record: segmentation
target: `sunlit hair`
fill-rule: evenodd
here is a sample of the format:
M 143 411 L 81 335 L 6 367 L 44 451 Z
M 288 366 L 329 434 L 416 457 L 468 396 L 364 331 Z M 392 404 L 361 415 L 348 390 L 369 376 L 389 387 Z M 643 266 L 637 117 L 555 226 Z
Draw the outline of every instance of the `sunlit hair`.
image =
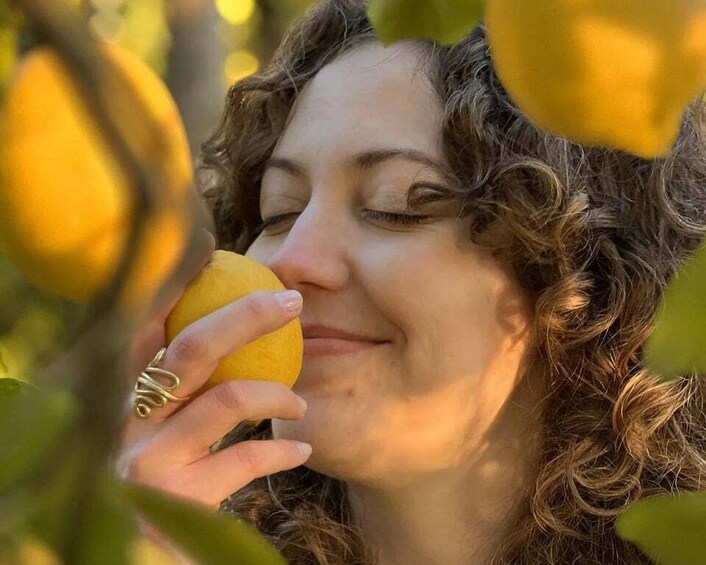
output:
M 516 274 L 534 310 L 534 351 L 527 371 L 538 371 L 548 383 L 540 470 L 523 515 L 510 529 L 492 564 L 625 564 L 650 563 L 632 546 L 614 534 L 613 519 L 631 502 L 652 494 L 704 489 L 706 476 L 706 426 L 704 380 L 693 375 L 662 385 L 641 366 L 641 350 L 652 328 L 658 299 L 668 279 L 703 238 L 706 220 L 706 112 L 701 101 L 694 102 L 685 115 L 678 141 L 669 157 L 652 161 L 609 149 L 583 147 L 539 130 L 515 107 L 493 73 L 484 29 L 480 27 L 452 48 L 419 41 L 424 67 L 445 108 L 443 131 L 445 154 L 459 181 L 458 186 L 433 198 L 451 198 L 460 203 L 473 241 L 488 248 Z M 341 54 L 374 39 L 362 0 L 324 0 L 292 28 L 264 73 L 241 80 L 230 89 L 224 114 L 213 136 L 203 145 L 202 184 L 217 227 L 218 247 L 244 253 L 252 242 L 259 217 L 259 188 L 265 160 L 270 156 L 298 92 L 325 65 Z M 250 520 L 294 565 L 371 563 L 375 562 L 353 520 L 342 482 L 302 467 L 254 481 L 222 503 L 223 509 Z M 238 427 L 225 438 L 220 448 L 242 440 L 272 438 L 269 420 L 256 428 Z

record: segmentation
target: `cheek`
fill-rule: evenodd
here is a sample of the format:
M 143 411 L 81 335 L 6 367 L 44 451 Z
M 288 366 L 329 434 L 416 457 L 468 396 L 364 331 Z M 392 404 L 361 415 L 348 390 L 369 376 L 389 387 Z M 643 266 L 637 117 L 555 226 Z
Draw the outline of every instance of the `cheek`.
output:
M 404 303 L 405 309 L 418 303 L 418 298 L 426 298 L 444 292 L 444 287 L 439 284 L 447 284 L 450 279 L 457 278 L 459 263 L 454 264 L 452 259 L 446 255 L 442 246 L 434 244 L 435 238 L 422 234 L 401 236 L 386 243 L 368 247 L 365 254 L 365 264 L 361 270 L 361 276 L 366 277 L 366 285 L 370 290 L 385 293 L 390 297 L 390 302 Z
M 366 286 L 383 315 L 397 326 L 404 339 L 400 353 L 403 377 L 399 385 L 416 390 L 428 390 L 442 383 L 458 379 L 478 380 L 497 353 L 502 338 L 497 319 L 497 282 L 494 276 L 470 255 L 448 250 L 442 245 L 418 244 L 402 249 L 398 246 L 391 250 L 380 249 L 366 271 L 369 277 Z
M 428 318 L 428 299 L 435 300 L 434 278 L 434 255 L 422 253 L 419 247 L 400 242 L 390 242 L 389 244 L 376 246 L 365 253 L 365 261 L 360 270 L 361 282 L 369 299 L 386 319 L 396 326 L 404 335 L 434 321 Z
M 267 246 L 258 238 L 251 244 L 249 248 L 245 251 L 244 255 L 248 257 L 257 261 L 262 264 L 266 264 L 273 251 L 272 249 L 268 250 Z

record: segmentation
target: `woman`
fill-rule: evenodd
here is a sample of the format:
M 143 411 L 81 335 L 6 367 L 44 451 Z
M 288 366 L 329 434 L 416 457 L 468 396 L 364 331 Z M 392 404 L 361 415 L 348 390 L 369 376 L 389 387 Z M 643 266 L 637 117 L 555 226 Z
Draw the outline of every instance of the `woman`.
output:
M 224 354 L 300 315 L 306 340 L 304 366 L 293 392 L 273 384 L 250 381 L 220 385 L 179 410 L 176 402 L 128 424 L 125 443 L 126 476 L 217 507 L 251 520 L 293 564 L 628 564 L 650 562 L 613 533 L 613 519 L 631 502 L 651 494 L 704 489 L 706 424 L 703 381 L 694 377 L 660 385 L 640 364 L 641 349 L 653 325 L 656 303 L 668 279 L 702 239 L 706 222 L 706 120 L 702 103 L 690 106 L 672 155 L 650 162 L 617 151 L 580 146 L 539 131 L 511 102 L 492 71 L 483 27 L 452 48 L 425 41 L 403 42 L 386 48 L 376 41 L 360 0 L 326 0 L 293 27 L 268 69 L 231 87 L 221 125 L 203 148 L 204 171 L 210 173 L 205 195 L 214 215 L 218 247 L 245 253 L 269 267 L 304 300 L 286 312 L 269 293 L 255 293 L 188 327 L 169 347 L 160 365 L 182 377 L 183 395 L 197 389 Z M 158 324 L 137 338 L 143 368 L 163 338 Z M 236 426 L 210 454 L 208 447 L 239 422 L 267 418 L 258 427 Z M 293 440 L 308 442 L 314 452 L 300 452 Z M 332 328 L 352 335 L 332 341 Z M 299 395 L 309 404 L 305 411 L 296 404 Z

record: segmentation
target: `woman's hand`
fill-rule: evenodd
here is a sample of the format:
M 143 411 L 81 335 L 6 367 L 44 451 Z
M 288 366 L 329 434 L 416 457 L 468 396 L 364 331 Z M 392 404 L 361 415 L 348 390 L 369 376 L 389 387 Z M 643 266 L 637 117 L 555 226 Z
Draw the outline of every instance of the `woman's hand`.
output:
M 153 408 L 147 419 L 141 419 L 131 413 L 126 419 L 118 468 L 121 477 L 154 487 L 218 508 L 221 501 L 256 478 L 301 465 L 311 454 L 297 441 L 280 439 L 241 442 L 216 453 L 209 453 L 210 446 L 220 439 L 239 422 L 272 418 L 299 419 L 305 415 L 306 403 L 282 383 L 244 380 L 222 383 L 186 403 L 170 401 L 162 408 Z M 295 311 L 285 309 L 279 302 L 274 291 L 258 291 L 242 298 L 193 323 L 182 331 L 169 346 L 159 366 L 180 376 L 181 384 L 174 394 L 181 396 L 192 394 L 204 384 L 222 358 L 246 344 L 285 325 L 299 314 L 301 306 Z
M 131 409 L 126 417 L 117 464 L 118 476 L 218 509 L 221 501 L 256 478 L 299 466 L 309 458 L 311 448 L 296 441 L 279 439 L 241 442 L 212 454 L 209 448 L 240 422 L 273 418 L 301 419 L 306 411 L 305 401 L 281 383 L 249 380 L 223 382 L 187 402 L 170 401 L 163 407 L 153 408 L 147 419 L 138 418 Z M 231 303 L 186 327 L 169 345 L 158 366 L 175 373 L 182 380 L 174 395 L 188 396 L 201 388 L 222 358 L 248 343 L 285 325 L 301 312 L 301 304 L 294 310 L 285 309 L 278 300 L 276 292 L 258 291 Z M 178 296 L 134 336 L 130 364 L 133 383 L 158 350 L 165 346 L 164 322 Z M 147 535 L 162 543 L 150 528 L 146 528 Z

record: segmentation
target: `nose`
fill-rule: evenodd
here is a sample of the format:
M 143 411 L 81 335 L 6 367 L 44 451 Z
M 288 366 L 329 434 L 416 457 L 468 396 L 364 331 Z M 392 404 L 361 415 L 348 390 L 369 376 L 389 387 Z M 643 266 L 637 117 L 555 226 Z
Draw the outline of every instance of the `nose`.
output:
M 308 287 L 316 287 L 331 290 L 341 289 L 349 277 L 352 252 L 351 237 L 344 218 L 341 213 L 310 202 L 306 209 L 289 224 L 289 231 L 278 240 L 265 263 L 280 279 L 287 288 L 304 289 Z

